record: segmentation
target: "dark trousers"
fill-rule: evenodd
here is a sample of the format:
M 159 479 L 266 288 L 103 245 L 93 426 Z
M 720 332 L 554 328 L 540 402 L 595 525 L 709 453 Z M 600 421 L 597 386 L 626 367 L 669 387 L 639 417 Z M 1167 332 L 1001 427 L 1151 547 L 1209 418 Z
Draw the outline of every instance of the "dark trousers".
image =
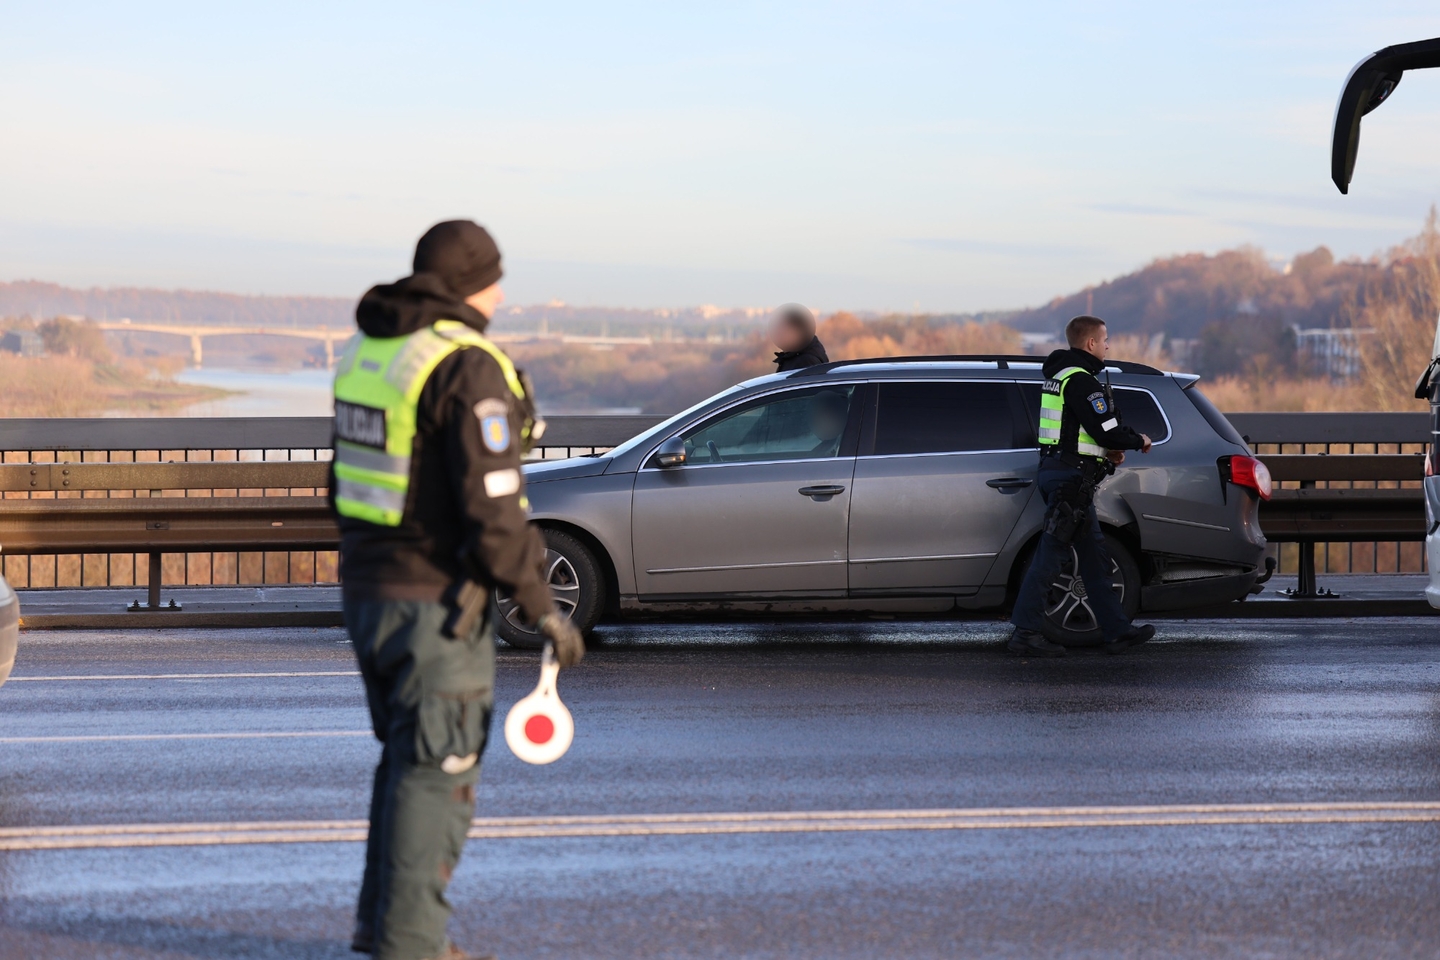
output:
M 1063 544 L 1051 534 L 1042 532 L 1037 550 L 1026 573 L 1017 597 L 1010 621 L 1018 628 L 1039 632 L 1044 621 L 1047 591 L 1056 579 L 1073 546 L 1080 576 L 1084 584 L 1089 604 L 1106 641 L 1118 638 L 1129 629 L 1130 623 L 1113 588 L 1111 576 L 1113 565 L 1093 504 L 1088 510 L 1085 524 L 1078 532 L 1072 545 Z M 1081 471 L 1057 461 L 1043 461 L 1038 476 L 1039 491 L 1048 508 L 1061 485 L 1078 480 Z
M 440 633 L 448 608 L 435 602 L 366 600 L 346 595 L 343 612 L 364 682 L 374 731 L 383 746 L 373 783 L 365 871 L 356 914 L 374 927 L 378 960 L 419 960 L 440 955 L 447 945 L 446 927 L 451 910 L 444 893 L 460 855 L 473 814 L 480 756 L 486 743 L 493 704 L 495 653 L 492 626 L 484 616 L 470 637 L 452 640 Z

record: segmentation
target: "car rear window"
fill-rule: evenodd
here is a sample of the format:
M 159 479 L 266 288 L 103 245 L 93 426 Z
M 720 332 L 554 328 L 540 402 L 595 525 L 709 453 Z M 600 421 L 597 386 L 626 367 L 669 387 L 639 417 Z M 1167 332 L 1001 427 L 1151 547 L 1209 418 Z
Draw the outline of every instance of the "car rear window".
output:
M 881 382 L 878 387 L 874 455 L 895 455 L 1017 449 L 1026 446 L 1020 426 L 1023 410 L 1012 384 L 993 382 Z
M 1217 407 L 1195 385 L 1183 390 L 1198 411 L 1216 432 L 1223 438 L 1238 445 L 1247 446 L 1245 439 Z
M 1149 437 L 1154 442 L 1161 442 L 1168 439 L 1170 432 L 1163 414 L 1153 396 L 1148 392 L 1139 388 L 1115 387 L 1113 391 L 1122 423 Z M 1031 417 L 1038 421 L 1041 387 L 1040 382 L 1029 382 L 1019 384 Z M 1027 446 L 1038 446 L 1034 431 L 1038 423 L 1031 426 Z

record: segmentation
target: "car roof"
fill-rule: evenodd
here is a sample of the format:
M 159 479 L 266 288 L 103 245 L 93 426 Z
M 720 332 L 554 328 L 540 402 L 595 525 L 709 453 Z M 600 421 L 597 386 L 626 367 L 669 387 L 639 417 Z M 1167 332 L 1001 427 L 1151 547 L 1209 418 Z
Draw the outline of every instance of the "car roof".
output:
M 1026 355 L 978 355 L 882 357 L 833 361 L 801 369 L 788 374 L 789 379 L 801 379 L 831 375 L 896 376 L 911 376 L 933 372 L 941 375 L 1002 370 L 1039 374 L 1046 358 Z M 1146 364 L 1131 361 L 1109 360 L 1105 365 L 1111 372 L 1149 376 L 1167 376 L 1165 372 Z

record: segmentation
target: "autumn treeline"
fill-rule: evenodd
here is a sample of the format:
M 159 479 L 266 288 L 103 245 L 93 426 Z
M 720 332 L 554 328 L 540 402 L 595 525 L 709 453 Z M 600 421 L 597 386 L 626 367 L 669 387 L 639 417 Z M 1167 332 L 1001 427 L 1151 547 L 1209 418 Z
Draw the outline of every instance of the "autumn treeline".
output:
M 657 342 L 644 345 L 622 345 L 607 349 L 548 342 L 509 345 L 509 352 L 534 380 L 543 405 L 554 412 L 628 408 L 656 414 L 671 414 L 741 381 L 774 371 L 773 350 L 763 333 L 755 332 L 746 338 L 718 344 L 693 341 Z M 998 324 L 938 322 L 926 317 L 890 317 L 865 321 L 842 311 L 822 318 L 817 332 L 832 359 L 860 359 L 865 357 L 1020 352 L 1020 334 L 1011 328 Z
M 1359 289 L 1341 304 L 1336 326 L 1355 329 L 1360 373 L 1352 379 L 1339 381 L 1316 375 L 1291 354 L 1258 349 L 1242 355 L 1239 371 L 1204 381 L 1203 390 L 1225 411 L 1418 411 L 1427 409 L 1427 402 L 1414 397 L 1415 381 L 1424 370 L 1435 346 L 1437 317 L 1440 313 L 1440 226 L 1433 208 L 1421 233 L 1386 252 Z
M 180 406 L 220 395 L 224 392 L 175 382 L 173 378 L 185 362 L 181 357 L 116 358 L 103 333 L 93 322 L 58 316 L 39 323 L 0 323 L 0 329 L 30 329 L 39 334 L 46 350 L 44 357 L 23 357 L 0 350 L 0 417 L 68 417 L 93 416 L 116 410 L 150 414 L 171 411 Z
M 1440 226 L 1433 211 L 1421 232 L 1368 264 L 1357 287 L 1337 301 L 1332 326 L 1355 329 L 1360 373 L 1350 380 L 1331 380 L 1297 355 L 1292 330 L 1274 316 L 1232 311 L 1227 320 L 1209 322 L 1190 352 L 1193 367 L 1208 375 L 1201 386 L 1222 409 L 1235 411 L 1424 410 L 1426 404 L 1413 398 L 1414 381 L 1430 359 L 1440 305 Z M 759 332 L 744 340 L 717 345 L 691 342 L 661 343 L 604 350 L 555 344 L 517 346 L 514 353 L 530 369 L 545 403 L 555 409 L 636 408 L 648 413 L 669 414 L 743 379 L 773 371 L 771 349 Z M 950 322 L 922 316 L 894 316 L 866 321 L 843 311 L 821 319 L 818 333 L 833 359 L 918 355 L 1022 353 L 1019 332 L 1004 323 Z M 1129 333 L 1118 323 L 1112 331 L 1112 356 L 1176 370 L 1166 336 Z M 1292 272 L 1317 274 L 1331 292 L 1330 276 L 1341 273 L 1354 280 L 1353 265 L 1336 264 L 1326 251 L 1298 257 Z M 1305 290 L 1303 277 L 1282 290 Z

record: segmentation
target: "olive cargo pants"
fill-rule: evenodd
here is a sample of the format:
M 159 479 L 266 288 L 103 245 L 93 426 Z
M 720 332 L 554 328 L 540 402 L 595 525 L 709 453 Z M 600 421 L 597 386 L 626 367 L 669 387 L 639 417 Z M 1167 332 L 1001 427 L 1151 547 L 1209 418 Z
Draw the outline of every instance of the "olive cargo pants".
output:
M 463 847 L 474 808 L 474 789 L 491 719 L 495 666 L 493 627 L 484 615 L 469 638 L 449 639 L 440 632 L 449 608 L 436 602 L 368 600 L 346 594 L 343 614 L 364 681 L 375 734 L 384 745 L 373 783 L 365 870 L 356 917 L 373 926 L 379 960 L 419 960 L 440 955 L 447 946 L 446 926 L 451 910 L 444 893 Z

